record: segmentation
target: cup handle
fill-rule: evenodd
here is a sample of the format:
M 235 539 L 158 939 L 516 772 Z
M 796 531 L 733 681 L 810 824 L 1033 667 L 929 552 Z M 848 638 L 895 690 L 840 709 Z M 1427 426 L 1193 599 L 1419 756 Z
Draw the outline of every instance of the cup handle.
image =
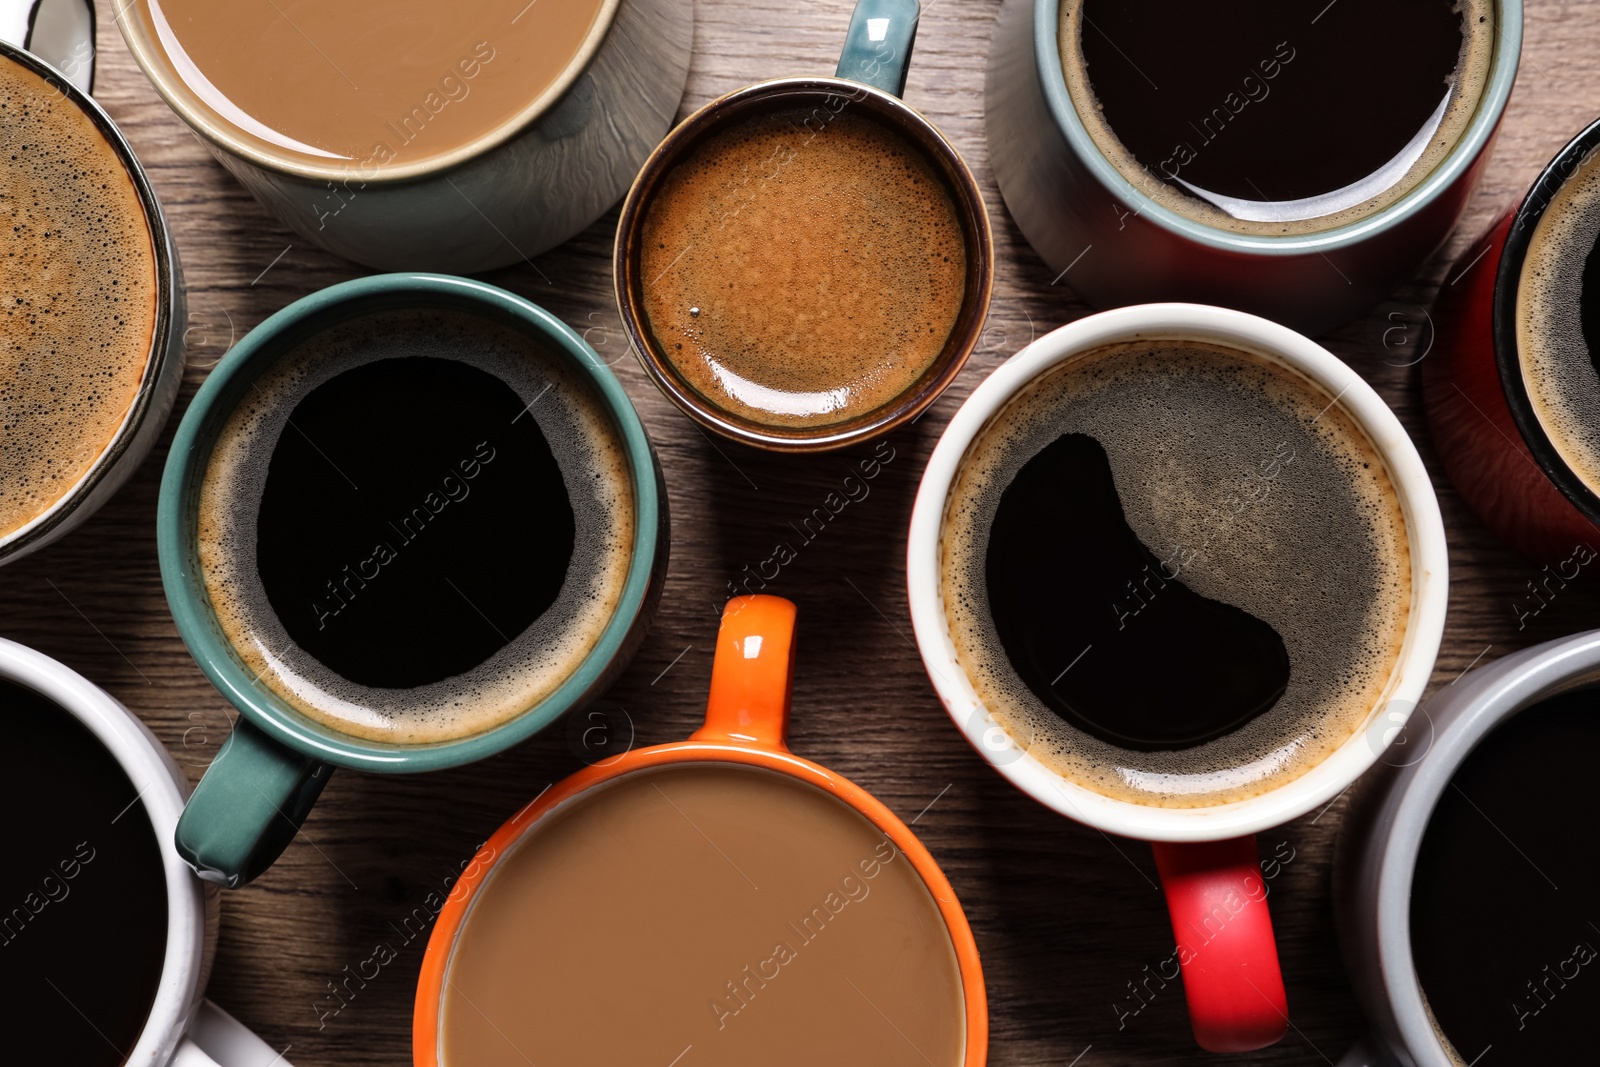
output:
M 181 1038 L 168 1067 L 293 1067 L 288 1061 L 242 1024 L 209 1000 L 201 1000 L 190 1020 L 187 1034 Z
M 236 889 L 254 879 L 275 861 L 295 835 L 332 772 L 331 767 L 279 744 L 241 716 L 191 796 L 179 820 L 175 835 L 177 850 L 203 880 Z
M 1152 845 L 1170 913 L 1192 1028 L 1198 1044 L 1207 1051 L 1229 1053 L 1253 1050 L 1273 1044 L 1284 1036 L 1288 1023 L 1286 998 L 1268 906 L 1266 885 L 1260 874 L 1254 836 L 1204 843 L 1156 843 Z
M 784 752 L 793 672 L 796 605 L 780 597 L 760 594 L 733 598 L 725 606 L 717 639 L 705 724 L 691 736 L 692 740 L 741 744 Z
M 864 83 L 898 97 L 903 93 L 921 11 L 918 0 L 859 0 L 853 14 L 836 73 L 837 77 Z

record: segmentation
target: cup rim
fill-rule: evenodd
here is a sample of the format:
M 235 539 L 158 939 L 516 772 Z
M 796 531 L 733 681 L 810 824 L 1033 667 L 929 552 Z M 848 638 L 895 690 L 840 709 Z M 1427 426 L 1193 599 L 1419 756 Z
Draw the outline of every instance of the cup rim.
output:
M 837 77 L 807 76 L 772 79 L 748 85 L 715 98 L 683 120 L 654 148 L 636 176 L 622 204 L 613 251 L 613 286 L 620 317 L 634 353 L 652 382 L 682 412 L 700 426 L 730 440 L 773 452 L 814 452 L 836 450 L 883 435 L 924 412 L 958 376 L 980 339 L 992 297 L 994 278 L 993 235 L 982 193 L 964 158 L 930 120 L 900 98 L 864 83 Z M 634 266 L 646 207 L 663 179 L 697 143 L 723 123 L 754 112 L 784 97 L 843 97 L 852 102 L 868 101 L 877 118 L 897 127 L 937 166 L 941 166 L 963 220 L 964 237 L 977 247 L 969 249 L 968 290 L 949 343 L 934 368 L 883 407 L 851 421 L 808 431 L 785 432 L 734 416 L 706 400 L 671 371 L 653 341 L 635 292 L 641 284 Z
M 1565 691 L 1600 683 L 1600 629 L 1529 647 L 1481 669 L 1460 693 L 1435 698 L 1448 701 L 1443 712 L 1432 723 L 1432 741 L 1425 758 L 1405 765 L 1384 790 L 1397 798 L 1384 821 L 1384 838 L 1377 859 L 1376 899 L 1373 910 L 1377 926 L 1376 942 L 1384 993 L 1405 1048 L 1426 1067 L 1455 1067 L 1429 1017 L 1410 944 L 1410 900 L 1417 858 L 1436 805 L 1461 765 L 1491 732 L 1532 705 Z
M 171 109 L 188 125 L 202 134 L 207 143 L 264 171 L 320 182 L 348 180 L 361 161 L 343 160 L 325 166 L 278 156 L 263 150 L 235 132 L 230 124 L 214 118 L 161 58 L 140 25 L 149 6 L 148 0 L 140 0 L 133 13 L 120 8 L 115 18 L 127 47 L 145 75 Z M 601 0 L 601 6 L 580 48 L 555 81 L 502 124 L 447 153 L 408 164 L 380 166 L 373 175 L 362 174 L 360 179 L 369 185 L 397 184 L 449 171 L 490 152 L 524 132 L 550 113 L 586 72 L 608 38 L 623 0 Z
M 1600 166 L 1600 120 L 1594 121 L 1567 143 L 1543 169 L 1515 212 L 1500 253 L 1491 299 L 1491 335 L 1495 362 L 1511 418 L 1540 469 L 1578 511 L 1591 522 L 1600 525 L 1600 494 L 1584 483 L 1555 448 L 1533 408 L 1522 374 L 1517 328 L 1517 308 L 1521 277 L 1535 229 L 1557 192 L 1586 166 Z
M 456 766 L 492 755 L 538 733 L 576 704 L 620 655 L 636 619 L 646 609 L 665 502 L 660 496 L 654 454 L 642 423 L 616 376 L 581 337 L 552 314 L 522 297 L 486 283 L 452 276 L 420 273 L 396 273 L 363 277 L 327 287 L 293 302 L 260 324 L 226 354 L 203 383 L 179 425 L 164 469 L 158 504 L 158 552 L 164 590 L 181 637 L 201 670 L 238 710 L 275 740 L 325 763 L 379 772 L 406 773 Z M 508 721 L 483 732 L 434 744 L 408 745 L 366 740 L 335 731 L 301 714 L 255 681 L 233 653 L 214 621 L 193 556 L 194 503 L 220 422 L 234 409 L 227 392 L 233 385 L 255 377 L 301 336 L 296 332 L 310 322 L 316 330 L 364 312 L 397 306 L 401 300 L 413 307 L 426 302 L 491 315 L 542 336 L 594 387 L 626 452 L 635 495 L 635 531 L 628 575 L 616 608 L 600 636 L 572 674 L 550 695 Z
M 206 937 L 206 907 L 203 887 L 173 846 L 173 835 L 189 789 L 186 778 L 148 727 L 114 697 L 72 669 L 38 651 L 11 640 L 0 638 L 0 677 L 42 695 L 88 728 L 127 774 L 146 810 L 160 851 L 167 899 L 167 938 L 160 983 L 127 1063 L 164 1063 L 185 1031 L 192 1006 L 200 995 Z
M 956 957 L 964 1010 L 964 1046 L 962 1067 L 983 1067 L 987 1061 L 988 1031 L 987 998 L 979 954 L 969 921 L 949 881 L 924 844 L 906 824 L 870 792 L 846 778 L 779 746 L 689 739 L 630 751 L 615 759 L 588 766 L 546 789 L 510 818 L 486 841 L 450 892 L 430 934 L 418 982 L 413 1021 L 413 1055 L 418 1067 L 441 1067 L 439 1048 L 444 988 L 462 928 L 478 895 L 499 862 L 549 817 L 628 777 L 683 765 L 728 764 L 767 770 L 808 784 L 869 820 L 908 859 L 935 902 Z
M 1448 559 L 1442 521 L 1430 480 L 1412 441 L 1390 408 L 1360 375 L 1321 346 L 1286 327 L 1248 313 L 1194 304 L 1169 303 L 1134 306 L 1090 315 L 1040 337 L 1004 363 L 982 382 L 952 419 L 931 455 L 914 504 L 907 549 L 908 600 L 917 645 L 930 679 L 948 715 L 979 753 L 1018 788 L 1053 810 L 1105 832 L 1150 841 L 1181 842 L 1214 841 L 1255 833 L 1293 819 L 1333 800 L 1377 760 L 1415 708 L 1428 681 L 1441 642 L 1447 603 Z M 1010 745 L 997 752 L 984 739 L 996 725 L 956 659 L 944 612 L 940 578 L 941 531 L 948 492 L 972 442 L 1013 397 L 1049 370 L 1086 351 L 1121 341 L 1162 338 L 1205 340 L 1254 353 L 1298 371 L 1328 393 L 1363 430 L 1387 465 L 1403 514 L 1410 545 L 1412 592 L 1410 619 L 1389 683 L 1361 726 L 1338 749 L 1294 779 L 1248 799 L 1197 808 L 1162 808 L 1109 797 L 1063 779 L 1033 756 Z
M 0 536 L 0 565 L 47 542 L 84 506 L 130 452 L 147 419 L 159 411 L 158 386 L 179 354 L 173 351 L 174 314 L 181 287 L 177 257 L 164 214 L 147 175 L 126 138 L 104 108 L 57 69 L 32 54 L 5 41 L 0 41 L 0 62 L 9 61 L 44 79 L 88 118 L 119 159 L 139 198 L 153 251 L 156 313 L 143 371 L 132 403 L 106 444 L 78 480 L 50 506 L 13 531 Z
M 1047 108 L 1076 159 L 1109 194 L 1135 209 L 1136 215 L 1185 240 L 1220 252 L 1258 256 L 1297 256 L 1312 252 L 1323 254 L 1363 242 L 1376 233 L 1397 226 L 1422 213 L 1473 166 L 1492 140 L 1511 94 L 1520 59 L 1523 28 L 1521 0 L 1495 0 L 1499 22 L 1490 73 L 1474 115 L 1452 149 L 1426 177 L 1402 197 L 1370 215 L 1332 229 L 1299 234 L 1261 235 L 1234 233 L 1196 222 L 1154 201 L 1135 187 L 1096 147 L 1070 98 L 1057 42 L 1061 0 L 1035 0 L 1033 32 L 1035 63 Z

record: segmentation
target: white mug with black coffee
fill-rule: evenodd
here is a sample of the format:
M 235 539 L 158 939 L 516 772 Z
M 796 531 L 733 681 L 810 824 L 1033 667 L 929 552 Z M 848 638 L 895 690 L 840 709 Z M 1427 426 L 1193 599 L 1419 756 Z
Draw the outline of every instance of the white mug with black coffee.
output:
M 1039 339 L 993 373 L 957 413 L 929 461 L 912 519 L 908 555 L 909 600 L 918 645 L 940 700 L 971 743 L 1012 782 L 1046 806 L 1106 832 L 1152 841 L 1166 891 L 1196 1039 L 1214 1051 L 1241 1051 L 1277 1041 L 1287 1025 L 1287 1011 L 1253 835 L 1328 803 L 1373 763 L 1419 698 L 1437 652 L 1444 619 L 1447 562 L 1437 502 L 1416 451 L 1392 412 L 1360 377 L 1320 346 L 1279 325 L 1240 312 L 1167 303 L 1127 308 L 1085 318 Z
M 287 1059 L 203 997 L 217 934 L 217 892 L 200 881 L 178 855 L 171 840 L 189 788 L 186 777 L 149 729 L 113 697 L 68 667 L 23 645 L 0 638 L 0 721 L 5 722 L 4 773 L 0 775 L 0 795 L 11 812 L 6 863 L 0 867 L 0 984 L 6 991 L 6 1018 L 49 1044 L 48 1062 L 96 1067 L 289 1067 Z

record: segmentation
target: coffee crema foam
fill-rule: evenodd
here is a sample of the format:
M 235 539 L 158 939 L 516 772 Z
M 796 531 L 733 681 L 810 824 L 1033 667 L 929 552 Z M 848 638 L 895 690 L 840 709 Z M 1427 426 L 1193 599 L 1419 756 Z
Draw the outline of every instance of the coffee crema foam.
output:
M 148 366 L 158 315 L 158 283 L 154 249 L 141 198 L 122 160 L 92 119 L 51 83 L 13 61 L 0 61 L 0 154 L 8 160 L 0 172 L 0 218 L 12 233 L 0 262 L 0 310 L 4 311 L 0 366 L 0 537 L 15 531 L 47 512 L 76 486 L 115 439 L 133 407 Z
M 1248 235 L 1292 235 L 1323 232 L 1360 221 L 1398 202 L 1426 179 L 1451 153 L 1476 114 L 1490 75 L 1498 26 L 1494 0 L 1457 0 L 1464 30 L 1460 58 L 1444 112 L 1425 148 L 1399 179 L 1362 203 L 1313 217 L 1288 221 L 1260 221 L 1241 218 L 1163 181 L 1128 150 L 1105 119 L 1090 82 L 1081 43 L 1084 0 L 1062 0 L 1057 42 L 1066 84 L 1076 112 L 1099 152 L 1142 194 L 1171 211 L 1217 229 Z M 1224 106 L 1224 100 L 1184 102 L 1205 107 Z M 1246 68 L 1240 76 L 1256 73 Z
M 1523 383 L 1536 418 L 1559 456 L 1592 492 L 1600 493 L 1600 378 L 1582 321 L 1585 269 L 1600 240 L 1600 168 L 1584 164 L 1559 187 L 1535 225 L 1519 278 L 1516 311 L 1517 348 Z M 1600 301 L 1600 292 L 1589 297 Z
M 246 669 L 295 709 L 335 731 L 371 740 L 403 744 L 441 743 L 481 733 L 515 718 L 553 693 L 583 662 L 616 612 L 628 575 L 634 541 L 635 503 L 628 455 L 592 387 L 557 354 L 526 334 L 460 311 L 376 312 L 339 324 L 292 348 L 261 376 L 224 423 L 207 465 L 200 489 L 196 538 L 201 572 L 217 623 Z M 257 569 L 257 521 L 271 457 L 294 409 L 308 394 L 340 373 L 386 359 L 417 356 L 454 359 L 494 375 L 514 390 L 549 442 L 572 506 L 577 534 L 566 577 L 553 605 L 478 667 L 438 682 L 407 689 L 375 688 L 354 683 L 330 669 L 293 642 L 271 605 Z
M 1405 636 L 1412 593 L 1409 541 L 1395 490 L 1374 445 L 1334 399 L 1298 373 L 1242 351 L 1197 341 L 1137 341 L 1090 350 L 1047 372 L 996 414 L 968 450 L 947 497 L 941 543 L 941 594 L 956 658 L 987 710 L 1022 748 L 1060 776 L 1104 796 L 1149 806 L 1192 809 L 1243 800 L 1288 783 L 1319 763 L 1362 728 L 1393 680 Z M 1032 693 L 1009 661 L 989 612 L 985 573 L 989 532 L 1002 494 L 1024 464 L 1060 435 L 1089 434 L 1105 448 L 1128 524 L 1158 557 L 1185 559 L 1179 578 L 1195 593 L 1234 605 L 1273 626 L 1286 645 L 1291 667 L 1287 689 L 1274 706 L 1230 734 L 1190 748 L 1144 752 L 1111 745 L 1067 724 Z
M 667 175 L 649 205 L 641 230 L 644 317 L 664 357 L 689 385 L 716 406 L 753 422 L 784 427 L 819 427 L 847 422 L 888 405 L 922 378 L 947 346 L 965 299 L 968 252 L 957 206 L 931 161 L 911 140 L 835 98 L 842 108 L 789 109 L 740 121 L 710 137 Z

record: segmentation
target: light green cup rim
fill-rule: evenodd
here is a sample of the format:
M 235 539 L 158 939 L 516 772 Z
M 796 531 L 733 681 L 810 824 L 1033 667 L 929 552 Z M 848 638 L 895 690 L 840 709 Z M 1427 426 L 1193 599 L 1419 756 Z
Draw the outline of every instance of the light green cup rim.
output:
M 242 715 L 275 740 L 328 764 L 391 773 L 420 772 L 465 764 L 499 752 L 545 729 L 588 693 L 618 655 L 646 599 L 657 549 L 661 505 L 654 456 L 641 420 L 614 373 L 576 332 L 543 308 L 498 287 L 464 278 L 424 273 L 397 273 L 366 277 L 336 284 L 297 300 L 266 319 L 224 356 L 197 392 L 181 421 L 165 464 L 158 502 L 158 554 L 164 590 L 179 633 L 201 670 Z M 255 681 L 222 635 L 200 580 L 195 552 L 195 500 L 217 431 L 234 406 L 230 387 L 254 379 L 289 345 L 302 338 L 301 328 L 316 319 L 318 329 L 371 309 L 433 305 L 483 310 L 544 336 L 594 385 L 624 443 L 636 499 L 634 542 L 628 575 L 615 613 L 581 665 L 551 695 L 507 722 L 482 733 L 442 743 L 422 745 L 387 744 L 341 734 L 308 718 Z
M 1386 230 L 1422 211 L 1479 159 L 1495 134 L 1511 94 L 1519 65 L 1523 31 L 1522 0 L 1494 0 L 1498 21 L 1489 77 L 1471 121 L 1449 153 L 1425 178 L 1401 198 L 1370 215 L 1334 229 L 1291 235 L 1253 235 L 1230 232 L 1192 220 L 1154 201 L 1138 189 L 1100 151 L 1089 134 L 1068 91 L 1058 43 L 1061 0 L 1033 0 L 1033 36 L 1035 67 L 1049 112 L 1076 157 L 1108 192 L 1127 204 L 1138 206 L 1137 215 L 1194 243 L 1226 252 L 1286 256 L 1329 251 L 1362 241 L 1375 232 Z

